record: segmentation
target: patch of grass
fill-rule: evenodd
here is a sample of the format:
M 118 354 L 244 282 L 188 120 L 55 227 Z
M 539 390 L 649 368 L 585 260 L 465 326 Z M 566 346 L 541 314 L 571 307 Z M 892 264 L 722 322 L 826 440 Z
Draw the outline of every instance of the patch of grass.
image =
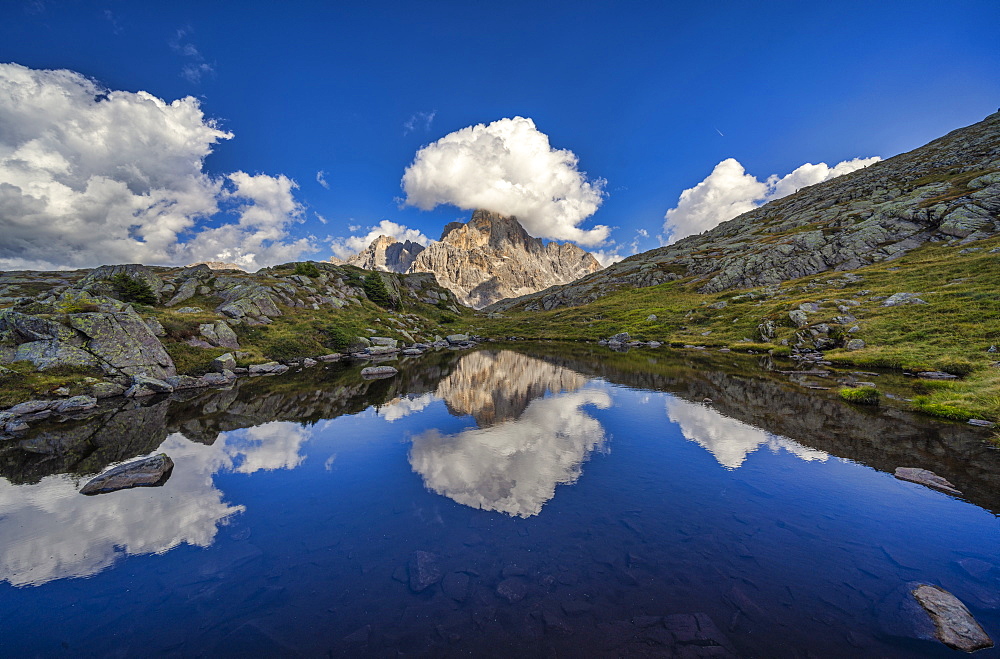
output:
M 56 388 L 67 387 L 72 395 L 80 395 L 88 392 L 89 386 L 87 382 L 88 378 L 101 376 L 101 371 L 75 367 L 61 367 L 38 373 L 30 362 L 15 362 L 6 366 L 11 372 L 0 376 L 0 408 L 6 408 L 26 400 L 50 398 Z
M 841 389 L 838 393 L 842 399 L 852 403 L 866 405 L 878 405 L 880 401 L 880 393 L 875 387 L 861 387 L 859 388 L 847 388 Z
M 912 406 L 919 411 L 936 417 L 965 422 L 973 417 L 966 411 L 954 405 L 945 403 L 937 402 L 930 396 L 918 396 L 912 400 Z
M 178 374 L 195 376 L 204 374 L 209 371 L 212 361 L 217 357 L 230 351 L 224 348 L 203 348 L 192 346 L 182 342 L 170 341 L 164 341 L 163 345 L 173 361 Z
M 321 275 L 319 269 L 314 262 L 309 261 L 307 262 L 296 262 L 294 269 L 294 274 L 296 275 L 305 276 L 313 278 L 317 278 Z

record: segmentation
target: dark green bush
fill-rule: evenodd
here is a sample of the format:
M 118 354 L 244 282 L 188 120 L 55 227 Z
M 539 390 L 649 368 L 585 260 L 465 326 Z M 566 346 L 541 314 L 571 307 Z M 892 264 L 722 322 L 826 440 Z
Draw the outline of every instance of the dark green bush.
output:
M 310 347 L 290 338 L 284 337 L 277 337 L 269 340 L 262 348 L 265 355 L 274 360 L 298 360 L 315 354 L 315 350 L 310 350 Z
M 311 277 L 320 277 L 320 271 L 316 264 L 310 261 L 311 262 L 298 262 L 295 264 L 294 275 L 301 275 Z
M 350 334 L 341 328 L 334 326 L 326 326 L 322 331 L 326 338 L 323 342 L 324 346 L 335 350 L 342 351 L 346 349 L 350 343 L 352 339 Z
M 395 308 L 395 304 L 380 274 L 376 272 L 371 272 L 364 278 L 363 285 L 363 289 L 370 301 L 386 309 Z
M 124 302 L 133 302 L 148 305 L 155 305 L 157 300 L 155 294 L 149 285 L 144 281 L 140 279 L 131 277 L 124 273 L 118 273 L 108 279 L 119 299 Z

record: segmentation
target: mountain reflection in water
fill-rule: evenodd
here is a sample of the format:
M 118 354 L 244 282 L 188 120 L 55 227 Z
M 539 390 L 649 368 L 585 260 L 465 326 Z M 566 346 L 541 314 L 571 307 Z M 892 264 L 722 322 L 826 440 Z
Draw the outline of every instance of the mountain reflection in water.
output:
M 396 378 L 362 380 L 359 363 L 335 364 L 273 378 L 244 379 L 225 390 L 191 390 L 151 399 L 106 401 L 86 419 L 49 421 L 0 446 L 0 585 L 0 606 L 5 612 L 4 653 L 13 656 L 292 656 L 887 656 L 948 656 L 950 649 L 906 632 L 905 585 L 913 580 L 942 585 L 966 603 L 994 639 L 1000 635 L 1000 563 L 993 548 L 1000 542 L 998 455 L 974 428 L 925 420 L 897 408 L 870 410 L 849 405 L 830 392 L 807 392 L 755 359 L 658 351 L 621 354 L 586 346 L 525 344 L 400 359 Z M 163 451 L 176 463 L 163 487 L 137 488 L 87 498 L 79 486 L 112 464 Z M 963 500 L 890 477 L 899 465 L 923 466 L 945 476 L 966 493 Z

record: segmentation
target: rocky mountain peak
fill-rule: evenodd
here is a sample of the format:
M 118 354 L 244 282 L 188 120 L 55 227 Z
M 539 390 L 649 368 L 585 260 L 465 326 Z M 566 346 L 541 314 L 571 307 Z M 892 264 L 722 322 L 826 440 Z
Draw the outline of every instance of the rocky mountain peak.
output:
M 412 242 L 401 243 L 390 237 L 380 236 L 367 248 L 347 262 L 367 269 L 400 272 L 432 272 L 443 287 L 451 289 L 463 304 L 479 308 L 508 297 L 522 296 L 558 284 L 566 283 L 601 269 L 599 262 L 589 253 L 574 245 L 551 242 L 547 244 L 529 235 L 515 217 L 483 209 L 475 211 L 468 223 L 452 222 L 445 226 L 440 240 L 425 248 Z

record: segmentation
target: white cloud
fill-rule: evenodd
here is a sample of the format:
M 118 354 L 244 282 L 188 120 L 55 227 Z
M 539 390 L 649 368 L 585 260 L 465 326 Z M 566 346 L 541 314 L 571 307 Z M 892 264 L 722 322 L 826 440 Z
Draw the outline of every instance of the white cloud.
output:
M 806 461 L 824 461 L 830 456 L 822 451 L 806 447 L 788 438 L 771 434 L 763 430 L 723 415 L 709 406 L 690 402 L 669 395 L 665 400 L 667 415 L 672 422 L 677 424 L 685 438 L 698 444 L 710 452 L 725 469 L 734 470 L 740 467 L 749 455 L 762 446 L 767 446 L 775 454 L 781 448 Z
M 403 397 L 398 397 L 391 400 L 380 407 L 379 412 L 383 419 L 389 422 L 393 422 L 417 412 L 421 411 L 440 398 L 430 392 L 422 395 L 410 395 Z
M 442 204 L 450 204 L 465 209 L 481 208 L 517 217 L 528 232 L 537 237 L 574 241 L 583 245 L 596 245 L 607 239 L 611 228 L 601 225 L 585 231 L 577 226 L 596 212 L 603 200 L 605 180 L 588 180 L 585 173 L 578 170 L 578 159 L 570 150 L 551 148 L 547 135 L 539 131 L 530 118 L 514 117 L 468 127 L 451 133 L 418 151 L 412 164 L 406 169 L 402 181 L 406 204 L 427 210 Z
M 606 267 L 623 259 L 626 257 L 618 253 L 617 249 L 600 250 L 592 249 L 590 252 L 602 266 Z
M 323 169 L 316 172 L 316 181 L 324 188 L 329 190 L 330 188 L 329 184 L 325 178 L 326 173 Z
M 684 190 L 680 195 L 677 206 L 667 211 L 663 227 L 667 245 L 681 238 L 706 231 L 721 223 L 768 202 L 791 194 L 803 187 L 819 183 L 868 166 L 879 161 L 879 156 L 844 161 L 831 168 L 824 163 L 814 165 L 808 162 L 783 177 L 772 175 L 763 182 L 745 171 L 744 167 L 734 158 L 729 158 L 719 163 L 709 176 L 692 188 Z
M 189 60 L 181 69 L 181 76 L 192 83 L 199 84 L 204 76 L 214 74 L 214 66 L 206 62 L 204 57 L 194 44 L 186 39 L 191 29 L 178 29 L 174 36 L 167 43 L 174 52 Z M 113 22 L 115 26 L 117 31 L 117 24 Z
M 168 103 L 146 92 L 107 91 L 78 73 L 65 70 L 34 70 L 15 64 L 0 64 L 0 253 L 0 269 L 86 267 L 109 263 L 183 264 L 208 260 L 232 261 L 250 269 L 294 259 L 314 248 L 308 239 L 289 240 L 288 228 L 301 220 L 303 208 L 294 200 L 295 183 L 286 177 L 238 172 L 216 178 L 203 172 L 204 161 L 218 141 L 234 137 L 204 115 L 196 99 L 188 97 Z M 223 210 L 238 214 L 238 221 L 225 221 Z
M 410 241 L 426 246 L 430 244 L 431 240 L 418 230 L 410 228 L 392 221 L 383 219 L 379 224 L 368 227 L 368 232 L 362 236 L 357 235 L 335 238 L 331 243 L 332 252 L 338 258 L 346 260 L 366 248 L 377 238 L 382 235 L 394 237 L 401 242 Z M 348 228 L 352 233 L 363 229 L 359 226 L 352 225 Z
M 412 115 L 404 124 L 404 136 L 420 128 L 425 132 L 430 130 L 431 125 L 436 115 L 436 110 L 429 112 L 418 112 Z

